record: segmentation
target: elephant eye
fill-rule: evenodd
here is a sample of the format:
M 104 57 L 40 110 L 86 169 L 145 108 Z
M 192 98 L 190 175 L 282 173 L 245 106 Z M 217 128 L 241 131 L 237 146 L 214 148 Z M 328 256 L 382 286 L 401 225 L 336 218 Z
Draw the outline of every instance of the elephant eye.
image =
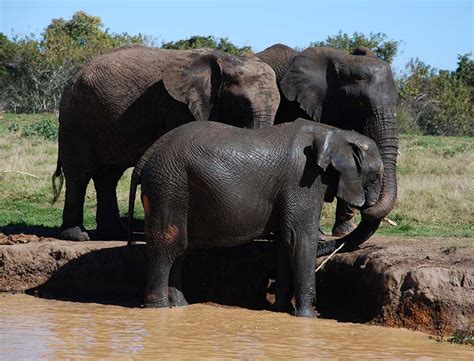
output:
M 369 182 L 372 184 L 376 183 L 377 182 L 379 177 L 377 173 L 372 173 L 370 176 Z

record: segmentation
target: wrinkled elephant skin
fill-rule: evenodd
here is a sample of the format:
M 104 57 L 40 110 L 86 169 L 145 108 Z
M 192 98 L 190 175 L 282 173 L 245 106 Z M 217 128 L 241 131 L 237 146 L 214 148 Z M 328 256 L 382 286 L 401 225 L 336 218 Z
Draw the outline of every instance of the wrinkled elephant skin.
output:
M 132 223 L 137 184 L 141 183 L 141 197 L 145 212 L 145 233 L 149 258 L 149 272 L 144 304 L 151 307 L 181 306 L 186 304 L 181 288 L 181 264 L 186 248 L 194 246 L 237 246 L 275 233 L 279 248 L 276 296 L 276 310 L 287 310 L 291 307 L 292 287 L 294 283 L 297 316 L 314 316 L 313 305 L 315 298 L 315 264 L 317 256 L 333 251 L 339 241 L 332 243 L 332 249 L 320 250 L 318 246 L 320 213 L 324 201 L 337 197 L 358 208 L 369 207 L 376 203 L 380 193 L 383 167 L 378 148 L 372 140 L 355 132 L 342 130 L 307 120 L 296 121 L 258 130 L 242 129 L 215 122 L 193 122 L 172 130 L 154 143 L 139 160 L 132 175 L 129 204 L 129 227 Z
M 125 236 L 120 223 L 116 194 L 116 184 L 127 167 L 132 167 L 149 146 L 164 133 L 182 124 L 192 121 L 223 121 L 239 127 L 258 128 L 272 125 L 279 102 L 279 94 L 273 70 L 265 63 L 256 58 L 241 58 L 211 49 L 185 50 L 167 50 L 136 46 L 129 46 L 114 50 L 96 58 L 82 68 L 71 80 L 62 95 L 59 111 L 59 152 L 57 169 L 53 177 L 53 186 L 63 172 L 66 183 L 66 193 L 61 230 L 62 239 L 85 240 L 89 238 L 83 227 L 83 211 L 85 192 L 90 179 L 94 181 L 97 197 L 97 239 L 117 239 Z M 59 195 L 60 187 L 55 187 L 55 199 Z

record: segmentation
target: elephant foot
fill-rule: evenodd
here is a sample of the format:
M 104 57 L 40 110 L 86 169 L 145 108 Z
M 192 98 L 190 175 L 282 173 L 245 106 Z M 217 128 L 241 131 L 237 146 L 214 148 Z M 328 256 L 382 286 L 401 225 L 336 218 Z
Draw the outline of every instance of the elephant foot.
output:
M 317 318 L 317 313 L 314 311 L 312 307 L 310 308 L 301 308 L 296 310 L 294 314 L 297 317 Z
M 178 299 L 174 299 L 170 301 L 170 307 L 181 307 L 189 305 L 189 304 L 184 297 L 182 297 Z
M 357 227 L 356 226 L 352 219 L 350 220 L 335 224 L 332 229 L 332 235 L 340 237 L 348 234 Z
M 65 240 L 80 241 L 86 241 L 90 240 L 88 233 L 83 231 L 82 230 L 79 226 L 75 226 L 70 228 L 64 229 L 60 232 L 60 238 Z
M 158 299 L 153 301 L 149 301 L 145 300 L 145 302 L 143 306 L 146 308 L 169 308 L 170 306 L 170 304 L 168 298 L 166 297 L 167 298 Z
M 169 290 L 169 299 L 170 307 L 178 307 L 187 306 L 188 304 L 182 292 L 178 289 L 174 287 L 170 287 Z

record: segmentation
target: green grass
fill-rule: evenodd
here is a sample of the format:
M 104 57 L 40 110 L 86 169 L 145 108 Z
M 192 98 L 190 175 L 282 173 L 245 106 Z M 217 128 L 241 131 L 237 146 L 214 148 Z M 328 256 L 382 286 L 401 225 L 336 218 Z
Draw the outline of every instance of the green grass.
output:
M 377 234 L 382 235 L 443 237 L 474 237 L 474 138 L 465 137 L 403 136 L 400 141 L 400 151 L 398 171 L 399 193 L 396 205 L 389 218 L 397 222 L 397 228 L 383 222 Z M 57 148 L 56 136 L 57 126 L 56 116 L 47 114 L 35 115 L 0 113 L 0 227 L 12 224 L 24 224 L 34 226 L 57 227 L 61 224 L 61 215 L 64 199 L 64 188 L 58 202 L 52 206 L 51 177 L 56 166 Z M 85 226 L 90 229 L 95 228 L 95 191 L 91 182 L 86 193 L 85 212 Z M 119 207 L 122 215 L 126 215 L 131 170 L 128 170 L 121 179 L 118 188 Z M 325 205 L 322 218 L 322 229 L 329 231 L 333 222 L 335 203 Z M 138 199 L 135 209 L 135 218 L 144 218 L 142 209 Z

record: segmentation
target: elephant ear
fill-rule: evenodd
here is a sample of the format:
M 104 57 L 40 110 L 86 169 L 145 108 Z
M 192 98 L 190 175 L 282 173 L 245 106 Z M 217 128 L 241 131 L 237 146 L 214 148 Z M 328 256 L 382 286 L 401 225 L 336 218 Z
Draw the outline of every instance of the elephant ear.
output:
M 221 71 L 215 57 L 211 51 L 200 50 L 194 51 L 184 51 L 180 54 L 176 55 L 173 59 L 165 63 L 162 71 L 163 83 L 167 91 L 174 99 L 187 105 L 196 120 L 215 120 L 213 114 L 217 109 L 220 85 L 221 83 Z
M 365 193 L 362 185 L 361 174 L 361 165 L 367 146 L 351 140 L 346 139 L 342 136 L 340 130 L 334 130 L 316 139 L 313 143 L 313 151 L 317 164 L 322 170 L 327 171 L 330 166 L 339 174 L 336 197 L 340 198 L 348 203 L 357 207 L 361 207 L 365 202 Z
M 326 92 L 326 85 L 325 72 L 321 70 L 326 68 L 320 64 L 316 60 L 302 54 L 293 58 L 292 63 L 280 82 L 280 88 L 285 98 L 291 101 L 297 101 L 302 109 L 314 120 L 319 121 L 321 114 L 321 105 L 324 100 L 319 98 Z

